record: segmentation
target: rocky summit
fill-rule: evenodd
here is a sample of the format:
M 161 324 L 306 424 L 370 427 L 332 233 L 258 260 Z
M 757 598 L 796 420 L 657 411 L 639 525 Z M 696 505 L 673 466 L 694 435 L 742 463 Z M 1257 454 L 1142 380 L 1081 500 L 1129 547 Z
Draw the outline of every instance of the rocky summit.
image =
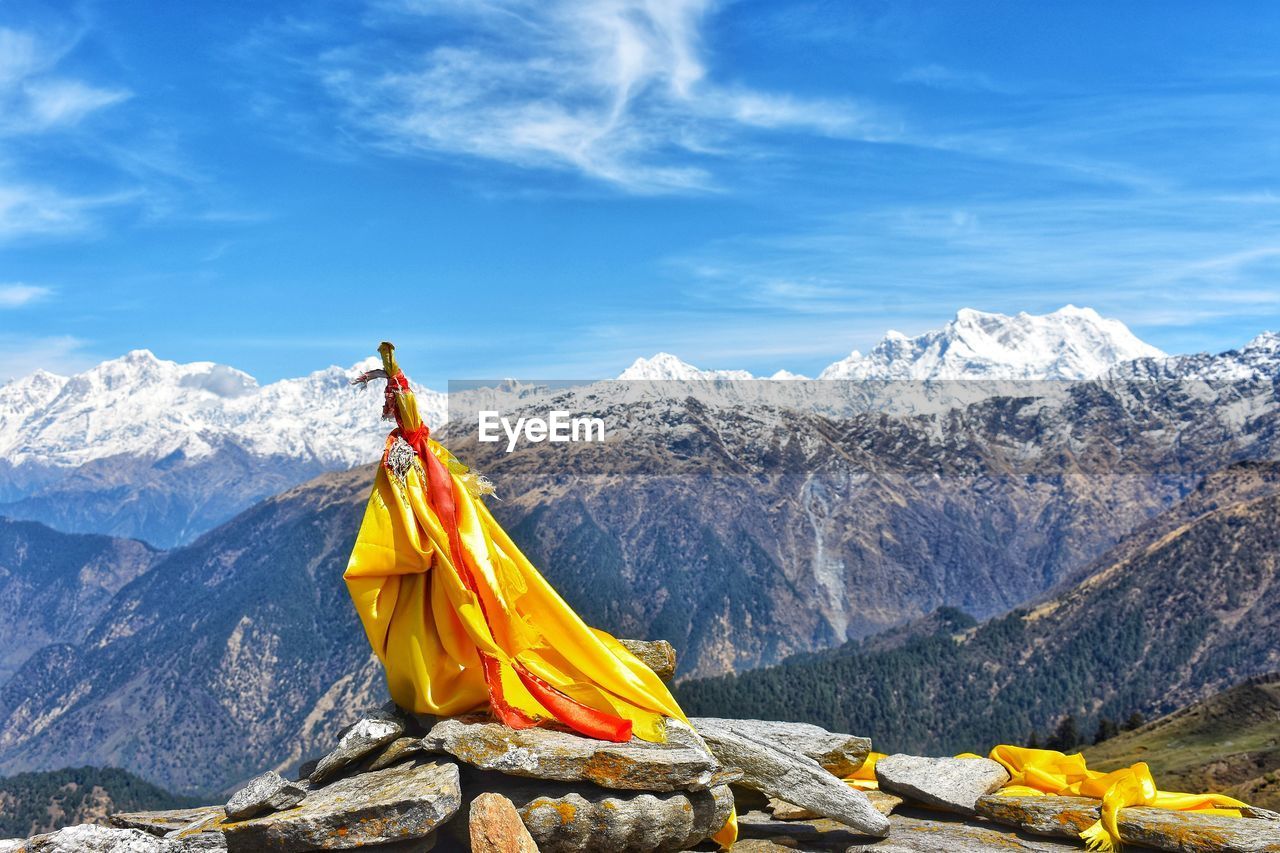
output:
M 1097 820 L 1098 802 L 1078 798 L 1001 796 L 1004 769 L 986 760 L 894 755 L 877 763 L 878 790 L 862 791 L 843 781 L 866 761 L 872 745 L 869 739 L 800 723 L 710 717 L 669 723 L 667 743 L 597 741 L 551 725 L 515 731 L 477 714 L 442 720 L 410 714 L 389 703 L 357 716 L 322 755 L 304 763 L 291 781 L 269 770 L 248 781 L 224 803 L 176 810 L 112 814 L 110 826 L 82 824 L 26 839 L 0 840 L 0 853 L 233 853 L 347 850 L 412 853 L 430 850 L 492 853 L 633 853 L 716 850 L 712 837 L 737 809 L 740 853 L 776 853 L 787 850 L 898 853 L 959 853 L 994 850 L 1053 851 L 1080 850 L 1079 830 Z M 1127 849 L 1188 853 L 1280 851 L 1280 814 L 1249 808 L 1239 819 L 1134 807 L 1121 811 L 1120 828 Z M 642 659 L 673 663 L 670 646 L 627 641 Z

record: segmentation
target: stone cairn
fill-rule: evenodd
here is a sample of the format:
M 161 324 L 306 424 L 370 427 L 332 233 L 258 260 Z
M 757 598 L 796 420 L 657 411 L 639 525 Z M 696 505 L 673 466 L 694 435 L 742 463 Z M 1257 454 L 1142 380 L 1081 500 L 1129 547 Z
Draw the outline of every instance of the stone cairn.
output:
M 696 717 L 691 727 L 672 721 L 665 744 L 600 742 L 552 726 L 515 731 L 480 715 L 435 720 L 409 714 L 390 704 L 366 714 L 342 732 L 332 752 L 304 764 L 293 781 L 271 770 L 251 780 L 222 806 L 111 815 L 111 826 L 83 824 L 25 840 L 0 841 L 0 853 L 193 853 L 197 851 L 302 851 L 359 849 L 368 853 L 418 853 L 426 850 L 495 853 L 628 853 L 717 849 L 711 839 L 736 805 L 740 830 L 736 852 L 757 853 L 792 850 L 903 853 L 1081 850 L 1078 832 L 1098 818 L 1098 801 L 1077 798 L 992 796 L 1009 778 L 996 761 L 893 755 L 875 765 L 879 790 L 861 791 L 841 781 L 860 767 L 872 749 L 870 740 L 799 723 Z M 1280 815 L 1255 809 L 1238 819 L 1132 807 L 1121 812 L 1120 829 L 1128 850 L 1150 849 L 1188 853 L 1280 851 Z M 665 680 L 674 675 L 675 651 L 665 642 L 623 641 Z

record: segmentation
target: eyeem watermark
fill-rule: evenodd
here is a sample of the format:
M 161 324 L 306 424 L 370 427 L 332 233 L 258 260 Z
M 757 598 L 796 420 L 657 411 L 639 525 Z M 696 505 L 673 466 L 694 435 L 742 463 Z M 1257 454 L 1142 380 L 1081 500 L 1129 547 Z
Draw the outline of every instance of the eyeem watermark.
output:
M 479 410 L 478 415 L 478 440 L 482 442 L 500 442 L 504 433 L 507 440 L 506 453 L 512 452 L 521 438 L 530 443 L 550 442 L 555 443 L 605 441 L 605 423 L 601 418 L 585 417 L 572 417 L 570 412 L 562 410 L 552 410 L 546 418 L 534 416 L 530 417 L 522 416 L 517 418 L 514 424 L 496 410 Z

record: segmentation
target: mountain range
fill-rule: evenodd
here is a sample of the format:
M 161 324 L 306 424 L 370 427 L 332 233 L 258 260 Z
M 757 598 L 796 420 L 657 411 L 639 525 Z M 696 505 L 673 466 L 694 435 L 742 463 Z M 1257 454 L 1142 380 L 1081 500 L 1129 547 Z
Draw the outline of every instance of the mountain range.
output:
M 376 397 L 349 387 L 349 378 L 377 364 L 376 359 L 263 385 L 241 370 L 209 362 L 178 364 L 139 349 L 68 378 L 42 370 L 0 386 L 0 515 L 41 521 L 67 532 L 93 532 L 146 540 L 161 548 L 185 543 L 255 503 L 325 471 L 341 470 L 373 460 L 380 450 L 383 431 Z M 1091 309 L 1068 306 L 1047 315 L 1006 315 L 963 309 L 944 328 L 911 338 L 892 331 L 864 357 L 856 352 L 821 371 L 822 380 L 888 381 L 1094 379 L 1124 364 L 1143 364 L 1142 371 L 1168 376 L 1196 369 L 1196 357 L 1171 360 L 1133 335 L 1120 321 L 1101 317 Z M 665 353 L 637 360 L 618 377 L 625 380 L 752 379 L 742 370 L 702 370 Z M 449 418 L 446 394 L 419 387 L 417 391 L 429 423 L 439 427 Z M 1280 341 L 1265 335 L 1244 351 L 1258 354 L 1257 370 L 1273 372 L 1280 359 Z M 805 399 L 827 392 L 793 389 L 787 406 L 806 406 Z M 771 378 L 804 379 L 781 370 Z

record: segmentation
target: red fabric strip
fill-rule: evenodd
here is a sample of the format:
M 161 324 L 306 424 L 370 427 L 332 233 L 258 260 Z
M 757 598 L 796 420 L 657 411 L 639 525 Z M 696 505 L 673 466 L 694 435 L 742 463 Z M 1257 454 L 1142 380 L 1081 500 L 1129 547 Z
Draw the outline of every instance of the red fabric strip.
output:
M 593 709 L 569 697 L 548 683 L 534 675 L 518 663 L 514 663 L 514 669 L 524 685 L 536 699 L 560 721 L 576 731 L 589 737 L 616 742 L 626 742 L 632 738 L 632 721 Z

